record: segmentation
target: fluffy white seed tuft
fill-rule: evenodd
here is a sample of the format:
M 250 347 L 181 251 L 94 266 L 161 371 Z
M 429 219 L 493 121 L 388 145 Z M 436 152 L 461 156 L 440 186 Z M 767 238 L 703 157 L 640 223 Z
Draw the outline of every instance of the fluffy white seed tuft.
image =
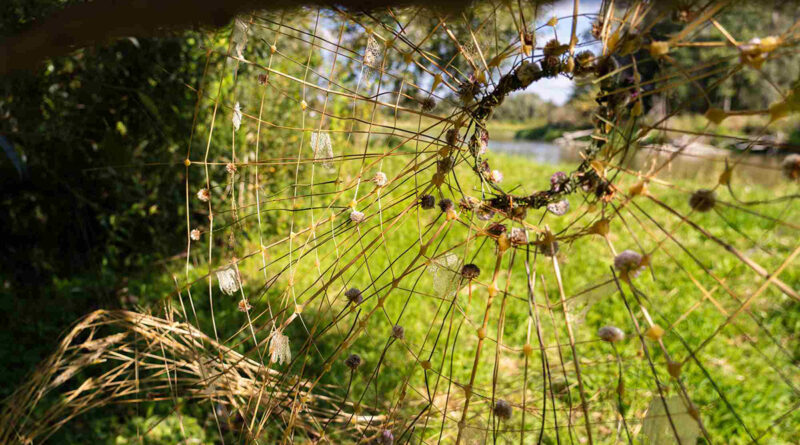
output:
M 280 364 L 289 363 L 292 356 L 288 336 L 284 335 L 280 331 L 276 331 L 273 335 L 270 344 L 269 351 L 271 355 L 270 359 L 272 362 L 276 362 Z
M 217 277 L 219 284 L 220 289 L 224 294 L 228 295 L 232 295 L 239 290 L 240 285 L 238 276 L 237 272 L 234 267 L 229 267 L 216 272 Z

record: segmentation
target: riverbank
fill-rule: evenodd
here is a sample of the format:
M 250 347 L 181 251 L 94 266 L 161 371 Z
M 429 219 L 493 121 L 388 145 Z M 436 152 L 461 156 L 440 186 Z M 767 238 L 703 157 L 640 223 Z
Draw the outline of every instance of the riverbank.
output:
M 634 170 L 646 171 L 653 165 L 659 165 L 668 161 L 670 165 L 661 176 L 666 179 L 693 180 L 710 174 L 716 178 L 724 169 L 726 160 L 730 163 L 737 162 L 734 180 L 748 185 L 775 186 L 783 182 L 782 176 L 776 173 L 784 156 L 766 155 L 757 152 L 744 154 L 697 142 L 688 142 L 681 145 L 664 143 L 642 145 L 636 152 L 625 159 L 625 167 Z M 566 163 L 575 166 L 583 159 L 581 153 L 588 143 L 586 137 L 570 139 L 562 137 L 553 141 L 507 140 L 492 139 L 489 146 L 491 151 L 528 159 L 539 164 L 557 165 Z

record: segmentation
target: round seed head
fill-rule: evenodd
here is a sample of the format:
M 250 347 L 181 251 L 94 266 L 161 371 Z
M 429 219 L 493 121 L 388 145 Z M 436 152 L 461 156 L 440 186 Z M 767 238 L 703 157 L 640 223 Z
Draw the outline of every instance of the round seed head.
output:
M 570 208 L 570 205 L 568 200 L 565 199 L 560 201 L 552 203 L 547 204 L 546 209 L 551 213 L 558 216 L 562 216 L 568 212 Z
M 515 75 L 522 85 L 524 89 L 525 88 L 538 78 L 541 71 L 539 67 L 536 64 L 525 61 L 515 70 Z
M 800 154 L 793 154 L 784 158 L 781 165 L 782 171 L 785 177 L 793 181 L 797 181 L 800 180 Z
M 420 106 L 422 110 L 422 111 L 427 112 L 431 111 L 435 108 L 436 104 L 436 101 L 431 97 L 425 97 L 427 98 L 423 98 L 420 102 Z
M 564 185 L 568 182 L 569 178 L 567 174 L 562 171 L 558 171 L 552 175 L 550 179 L 551 189 L 556 192 L 560 192 L 564 190 Z
M 204 188 L 198 191 L 196 195 L 199 200 L 203 202 L 208 202 L 210 199 L 210 193 L 208 189 Z
M 512 408 L 510 404 L 506 401 L 499 398 L 495 403 L 493 410 L 495 416 L 502 420 L 507 420 L 511 418 L 512 412 Z
M 503 180 L 503 173 L 498 170 L 492 170 L 490 174 L 488 179 L 492 182 L 495 183 L 501 183 Z
M 200 239 L 201 233 L 199 229 L 195 228 L 196 229 L 191 230 L 190 235 L 191 240 L 196 241 L 197 241 Z
M 560 69 L 561 65 L 561 59 L 557 56 L 552 55 L 544 58 L 540 61 L 541 67 L 544 74 L 548 77 L 553 77 L 557 75 Z
M 349 217 L 352 222 L 358 224 L 364 221 L 366 217 L 364 213 L 359 211 L 354 210 L 350 213 Z
M 596 62 L 595 70 L 598 77 L 602 77 L 618 69 L 618 62 L 611 56 L 606 56 Z
M 359 304 L 363 301 L 363 297 L 362 292 L 357 288 L 353 287 L 344 292 L 344 294 L 348 301 L 354 304 Z
M 594 59 L 594 55 L 592 51 L 587 50 L 579 52 L 576 56 L 576 60 L 578 67 L 582 68 L 586 68 L 590 67 Z
M 699 212 L 706 212 L 710 210 L 715 206 L 716 200 L 713 190 L 699 189 L 694 192 L 691 196 L 689 202 L 691 208 Z
M 478 266 L 474 264 L 470 263 L 463 266 L 461 272 L 462 276 L 467 279 L 472 279 L 477 278 L 480 274 L 480 270 Z
M 597 333 L 598 337 L 604 341 L 608 342 L 613 343 L 621 341 L 626 337 L 623 331 L 617 327 L 608 325 L 600 328 Z
M 435 200 L 434 196 L 430 195 L 422 195 L 420 198 L 420 206 L 424 209 L 432 209 L 435 205 Z
M 643 259 L 642 255 L 637 252 L 630 250 L 625 250 L 617 255 L 614 260 L 614 267 L 625 277 L 636 277 L 641 269 Z
M 226 165 L 226 169 L 227 173 L 231 174 L 235 174 L 237 170 L 237 168 L 234 163 L 229 163 L 227 164 Z
M 511 229 L 509 239 L 512 244 L 523 245 L 528 244 L 528 238 L 527 231 L 523 228 L 515 228 L 517 227 Z
M 554 56 L 558 56 L 563 52 L 562 47 L 558 40 L 552 39 L 546 43 L 543 49 L 543 54 L 544 52 L 545 57 Z
M 452 200 L 446 198 L 441 200 L 440 200 L 438 204 L 439 207 L 442 212 L 446 212 L 453 209 L 454 207 Z
M 345 361 L 345 365 L 353 371 L 354 371 L 362 364 L 362 360 L 360 356 L 357 354 L 352 354 L 346 358 Z
M 394 438 L 393 433 L 389 430 L 383 430 L 380 435 L 379 441 L 380 445 L 393 445 L 394 441 Z
M 398 339 L 404 339 L 405 332 L 403 327 L 399 325 L 394 325 L 392 328 L 392 337 Z
M 377 172 L 373 178 L 372 177 L 372 182 L 378 187 L 383 187 L 388 184 L 388 179 L 385 173 L 381 172 Z
M 449 145 L 454 146 L 458 144 L 459 140 L 459 133 L 458 129 L 454 128 L 450 128 L 446 133 L 446 140 Z

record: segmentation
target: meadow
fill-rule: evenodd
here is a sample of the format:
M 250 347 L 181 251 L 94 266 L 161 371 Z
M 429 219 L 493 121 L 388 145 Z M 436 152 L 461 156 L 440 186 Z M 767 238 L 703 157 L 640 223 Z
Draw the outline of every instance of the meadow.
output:
M 380 189 L 367 183 L 359 208 L 373 216 L 356 226 L 348 220 L 349 199 L 343 196 L 312 216 L 317 225 L 312 236 L 310 211 L 299 217 L 283 213 L 274 220 L 275 232 L 288 234 L 294 226 L 293 245 L 266 249 L 266 262 L 239 260 L 241 277 L 265 276 L 269 285 L 242 283 L 251 305 L 251 324 L 261 327 L 269 318 L 265 308 L 302 305 L 302 323 L 291 323 L 285 335 L 312 352 L 290 365 L 273 365 L 312 378 L 324 372 L 326 360 L 344 344 L 366 363 L 350 382 L 349 370 L 339 361 L 321 378 L 324 383 L 348 387 L 349 401 L 374 414 L 390 412 L 421 416 L 420 426 L 429 440 L 453 440 L 454 430 L 441 428 L 443 415 L 457 422 L 481 334 L 485 336 L 472 391 L 477 398 L 476 422 L 485 428 L 468 431 L 468 437 L 480 442 L 494 427 L 501 441 L 516 442 L 523 424 L 523 411 L 516 408 L 510 421 L 492 426 L 490 413 L 493 400 L 502 398 L 516 407 L 526 406 L 524 425 L 527 430 L 538 430 L 544 384 L 558 396 L 545 404 L 564 428 L 546 428 L 544 438 L 566 440 L 567 424 L 582 425 L 580 410 L 573 408 L 580 396 L 574 373 L 575 366 L 566 325 L 571 328 L 588 401 L 603 414 L 596 422 L 603 442 L 622 436 L 618 415 L 619 365 L 624 387 L 622 402 L 641 422 L 652 399 L 660 396 L 652 385 L 654 371 L 666 396 L 682 391 L 678 380 L 671 378 L 659 342 L 645 339 L 646 355 L 627 307 L 645 330 L 652 322 L 666 330 L 661 343 L 673 361 L 685 361 L 680 376 L 712 437 L 732 437 L 731 443 L 746 443 L 748 434 L 730 413 L 742 413 L 741 420 L 756 436 L 766 431 L 772 411 L 790 409 L 795 399 L 785 385 L 796 385 L 797 338 L 778 334 L 799 322 L 797 302 L 769 287 L 726 329 L 732 341 L 717 336 L 698 352 L 687 346 L 701 344 L 760 284 L 736 257 L 728 255 L 688 221 L 743 252 L 770 271 L 778 267 L 796 239 L 797 206 L 748 206 L 759 213 L 749 213 L 723 188 L 717 189 L 717 206 L 709 213 L 692 212 L 687 199 L 696 188 L 713 188 L 725 165 L 709 161 L 709 173 L 702 177 L 650 181 L 647 192 L 628 201 L 624 196 L 639 180 L 635 174 L 622 173 L 618 183 L 620 200 L 607 237 L 591 235 L 560 243 L 556 258 L 544 256 L 533 242 L 547 228 L 557 235 L 573 226 L 589 226 L 603 216 L 577 194 L 570 196 L 570 212 L 561 217 L 542 211 L 527 215 L 529 246 L 515 246 L 498 257 L 496 241 L 483 232 L 488 223 L 456 205 L 457 219 L 450 220 L 437 208 L 421 210 L 415 190 L 430 179 L 426 171 Z M 198 292 L 193 293 L 201 327 L 210 327 L 212 314 L 219 337 L 253 354 L 246 314 L 237 310 L 239 297 L 217 297 L 213 313 Z M 550 175 L 571 165 L 540 165 L 524 158 L 492 154 L 493 165 L 503 171 L 505 184 L 518 184 L 520 194 L 548 187 Z M 338 174 L 347 181 L 361 172 L 367 178 L 379 169 L 392 178 L 407 170 L 417 156 L 401 152 L 371 164 L 343 163 Z M 650 266 L 628 284 L 614 285 L 611 269 L 615 254 L 627 248 L 650 255 Z M 734 172 L 732 187 L 738 201 L 765 200 L 792 192 L 797 184 L 767 187 L 738 180 Z M 612 324 L 624 330 L 627 338 L 615 348 L 597 338 L 597 329 Z M 202 251 L 192 254 L 191 279 L 201 282 L 211 276 Z M 459 269 L 465 258 L 479 267 L 482 274 L 472 282 L 460 278 Z M 353 266 L 318 293 L 320 278 L 351 262 Z M 316 166 L 317 193 L 333 192 L 335 186 L 324 184 L 327 172 Z M 481 196 L 478 183 L 462 182 L 470 175 L 462 173 L 459 185 L 466 195 Z M 242 250 L 260 256 L 259 239 L 251 232 Z M 351 286 L 361 289 L 364 301 L 355 306 L 343 295 Z M 797 268 L 788 267 L 780 278 L 795 287 L 800 280 Z M 784 437 L 793 437 L 791 420 L 776 426 Z M 542 376 L 542 360 L 564 373 Z M 363 324 L 364 332 L 348 345 L 345 341 L 353 329 Z M 404 339 L 392 338 L 394 324 L 404 327 Z M 742 386 L 745 377 L 731 370 L 762 376 Z M 499 374 L 509 385 L 491 389 Z M 487 310 L 492 282 L 499 290 Z M 531 301 L 526 287 L 530 278 L 534 292 Z M 415 393 L 410 402 L 403 402 L 404 393 Z M 776 337 L 748 334 L 760 330 Z M 635 435 L 641 426 L 628 421 Z M 418 256 L 421 245 L 429 245 L 424 255 Z M 143 294 L 153 284 L 141 283 Z M 536 318 L 542 342 L 537 343 Z M 437 276 L 430 267 L 443 267 Z M 554 269 L 561 277 L 561 293 Z M 488 323 L 481 333 L 484 314 Z

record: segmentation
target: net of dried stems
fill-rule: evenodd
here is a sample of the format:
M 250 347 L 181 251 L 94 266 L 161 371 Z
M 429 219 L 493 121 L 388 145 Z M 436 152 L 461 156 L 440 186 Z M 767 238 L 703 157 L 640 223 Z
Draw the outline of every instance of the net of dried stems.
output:
M 186 262 L 172 292 L 150 313 L 99 311 L 80 321 L 49 360 L 6 404 L 0 425 L 3 441 L 41 441 L 78 414 L 113 403 L 164 403 L 180 413 L 180 400 L 193 399 L 207 407 L 221 433 L 235 412 L 237 437 L 263 443 L 300 441 L 384 443 L 601 442 L 693 443 L 697 440 L 777 443 L 797 439 L 797 362 L 787 347 L 792 330 L 767 323 L 766 305 L 796 300 L 797 212 L 792 192 L 752 202 L 738 197 L 737 176 L 760 139 L 717 133 L 714 126 L 739 115 L 763 116 L 761 134 L 800 108 L 798 85 L 777 85 L 761 67 L 795 55 L 799 26 L 790 20 L 781 31 L 755 41 L 731 34 L 718 19 L 738 5 L 724 1 L 673 3 L 637 1 L 582 4 L 576 1 L 562 18 L 536 2 L 483 2 L 457 13 L 411 8 L 357 12 L 332 9 L 305 9 L 283 14 L 257 13 L 237 19 L 225 48 L 211 45 L 202 85 L 192 85 L 198 96 L 194 129 L 184 159 L 175 162 L 186 184 Z M 556 76 L 595 88 L 594 125 L 572 170 L 516 183 L 503 174 L 502 158 L 494 154 L 488 128 L 495 110 L 512 94 Z M 714 91 L 742 70 L 753 70 L 778 97 L 770 108 L 732 111 L 713 101 Z M 707 103 L 706 128 L 695 133 L 671 125 L 688 104 L 673 102 L 669 92 L 686 87 Z M 754 419 L 736 386 L 764 378 L 784 397 Z M 670 175 L 679 160 L 704 157 L 714 169 L 699 176 L 705 190 L 691 189 Z M 725 156 L 698 154 L 687 147 L 709 134 L 742 142 L 744 150 Z M 757 233 L 740 234 L 708 228 L 707 214 L 721 222 L 744 216 L 764 221 Z M 790 157 L 767 168 L 790 185 L 800 174 L 800 161 Z M 686 144 L 671 148 L 647 142 L 652 134 L 684 133 Z M 687 66 L 678 55 L 718 49 L 720 56 Z M 741 359 L 719 357 L 723 343 L 748 350 Z M 714 437 L 722 418 L 732 426 L 725 437 Z M 579 256 L 580 246 L 593 242 L 596 254 Z M 658 96 L 663 109 L 654 115 L 647 105 Z M 578 36 L 580 22 L 592 23 L 591 32 Z M 723 382 L 730 373 L 741 376 L 741 383 Z M 669 32 L 653 31 L 667 21 Z M 758 376 L 748 370 L 758 361 Z

